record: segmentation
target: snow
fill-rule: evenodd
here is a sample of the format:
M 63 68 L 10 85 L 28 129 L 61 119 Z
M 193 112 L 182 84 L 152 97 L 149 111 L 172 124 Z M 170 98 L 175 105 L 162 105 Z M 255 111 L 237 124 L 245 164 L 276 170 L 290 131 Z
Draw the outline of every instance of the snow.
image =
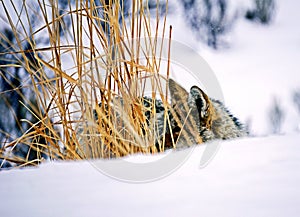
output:
M 37 169 L 28 169 L 4 171 L 0 175 L 0 193 L 2 198 L 1 215 L 6 217 L 15 216 L 73 216 L 208 216 L 298 216 L 299 211 L 300 193 L 299 183 L 300 179 L 300 157 L 299 134 L 289 134 L 291 135 L 254 138 L 248 138 L 232 141 L 221 142 L 221 147 L 211 162 L 204 168 L 199 168 L 200 159 L 207 145 L 197 146 L 183 166 L 165 178 L 152 182 L 137 184 L 130 182 L 124 182 L 108 177 L 95 168 L 96 163 L 111 163 L 112 161 L 55 162 L 43 164 Z M 178 155 L 181 151 L 172 151 L 171 155 Z M 140 158 L 141 154 L 132 158 Z

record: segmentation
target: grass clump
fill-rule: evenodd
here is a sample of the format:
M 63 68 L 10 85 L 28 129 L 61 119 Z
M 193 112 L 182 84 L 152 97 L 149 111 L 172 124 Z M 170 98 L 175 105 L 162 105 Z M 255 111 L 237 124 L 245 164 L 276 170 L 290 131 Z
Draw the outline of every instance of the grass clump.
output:
M 11 114 L 8 123 L 14 122 L 18 127 L 17 133 L 12 129 L 1 128 L 1 144 L 0 157 L 3 166 L 7 161 L 16 166 L 35 165 L 46 159 L 54 160 L 59 159 L 66 160 L 119 157 L 138 152 L 147 153 L 155 153 L 176 145 L 171 131 L 165 136 L 167 129 L 171 129 L 168 113 L 169 108 L 167 83 L 169 77 L 170 61 L 163 65 L 161 55 L 164 46 L 170 48 L 171 43 L 163 43 L 165 38 L 171 39 L 171 32 L 166 38 L 166 14 L 162 17 L 158 7 L 156 14 L 150 13 L 148 2 L 133 0 L 129 11 L 125 2 L 121 1 L 73 1 L 50 1 L 38 0 L 19 3 L 11 1 L 1 1 L 1 20 L 5 25 L 1 32 L 1 80 L 8 84 L 6 89 L 1 89 L 1 108 L 7 108 L 7 113 Z M 161 103 L 164 108 L 163 115 L 163 133 L 158 132 L 156 102 Z M 17 94 L 17 110 L 9 99 L 8 92 Z M 22 111 L 23 115 L 17 115 Z

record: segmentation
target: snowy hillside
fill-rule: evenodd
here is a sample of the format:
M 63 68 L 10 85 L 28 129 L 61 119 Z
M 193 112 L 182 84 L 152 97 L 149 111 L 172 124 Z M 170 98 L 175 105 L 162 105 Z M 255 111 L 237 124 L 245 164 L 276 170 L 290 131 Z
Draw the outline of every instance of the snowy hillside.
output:
M 0 172 L 1 215 L 6 217 L 21 216 L 39 217 L 62 216 L 78 217 L 83 216 L 228 216 L 299 216 L 300 190 L 299 186 L 300 180 L 300 148 L 299 144 L 300 134 L 293 134 L 285 136 L 278 136 L 262 138 L 250 138 L 227 142 L 222 142 L 221 147 L 215 157 L 205 168 L 199 169 L 200 158 L 207 146 L 197 146 L 190 157 L 184 165 L 172 174 L 165 178 L 154 182 L 138 184 L 117 181 L 102 174 L 99 170 L 95 169 L 97 162 L 87 162 L 47 163 L 36 169 L 26 169 Z M 171 155 L 179 154 L 176 152 Z M 134 157 L 140 159 L 140 156 Z
M 205 59 L 217 77 L 222 89 L 226 104 L 234 114 L 241 118 L 242 122 L 249 122 L 251 132 L 256 135 L 265 135 L 270 133 L 269 121 L 268 117 L 274 98 L 278 99 L 284 112 L 284 119 L 282 127 L 282 133 L 288 132 L 299 131 L 300 117 L 294 105 L 292 95 L 294 91 L 300 88 L 299 64 L 300 54 L 300 36 L 299 19 L 299 13 L 300 1 L 288 0 L 286 1 L 276 1 L 277 6 L 275 18 L 271 25 L 265 26 L 250 22 L 242 18 L 238 19 L 231 32 L 226 36 L 226 40 L 229 44 L 229 48 L 215 51 L 194 38 L 193 33 L 184 23 L 179 12 L 170 15 L 169 24 L 173 24 L 173 38 L 197 50 L 201 57 Z M 230 6 L 235 9 L 241 8 L 245 9 L 249 7 L 251 1 L 247 0 L 237 1 L 238 0 L 230 1 Z M 199 74 L 204 73 L 199 70 Z
M 211 50 L 200 50 L 201 54 L 212 68 L 216 74 L 223 90 L 226 104 L 240 117 L 245 121 L 250 121 L 250 128 L 252 133 L 260 135 L 264 135 L 270 133 L 270 127 L 268 121 L 268 117 L 274 98 L 278 99 L 285 114 L 282 128 L 282 132 L 291 132 L 299 129 L 300 117 L 293 103 L 292 93 L 300 88 L 299 64 L 300 54 L 300 38 L 299 17 L 298 9 L 300 6 L 300 1 L 289 0 L 287 1 L 277 1 L 277 13 L 274 22 L 269 26 L 260 26 L 242 19 L 236 25 L 232 34 L 230 33 L 231 48 L 220 52 L 215 52 Z

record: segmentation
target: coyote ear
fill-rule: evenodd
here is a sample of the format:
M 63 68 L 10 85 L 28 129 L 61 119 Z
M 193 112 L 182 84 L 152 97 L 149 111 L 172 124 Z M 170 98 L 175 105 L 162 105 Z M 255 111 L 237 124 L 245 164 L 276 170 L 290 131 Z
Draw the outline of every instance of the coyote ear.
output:
M 168 84 L 170 92 L 171 98 L 171 104 L 173 105 L 177 103 L 180 103 L 187 102 L 188 98 L 189 95 L 187 91 L 176 82 L 174 80 L 170 79 L 169 80 L 169 84 Z
M 192 87 L 191 87 L 188 99 L 188 103 L 190 107 L 192 107 L 197 108 L 200 118 L 204 118 L 208 115 L 210 107 L 210 102 L 209 98 L 199 87 L 195 86 L 194 86 Z

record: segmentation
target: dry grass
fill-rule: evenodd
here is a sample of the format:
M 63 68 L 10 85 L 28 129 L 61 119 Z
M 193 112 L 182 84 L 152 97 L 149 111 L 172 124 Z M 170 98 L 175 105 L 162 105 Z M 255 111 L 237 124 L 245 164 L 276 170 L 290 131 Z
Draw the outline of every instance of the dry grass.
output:
M 168 101 L 168 88 L 164 88 L 163 82 L 167 83 L 169 75 L 170 61 L 163 66 L 161 58 L 162 48 L 160 41 L 165 38 L 171 38 L 171 28 L 166 27 L 166 17 L 159 17 L 158 8 L 156 17 L 151 16 L 146 6 L 147 2 L 132 0 L 132 10 L 127 18 L 119 4 L 113 4 L 111 0 L 109 5 L 97 6 L 93 1 L 78 1 L 72 6 L 69 0 L 68 7 L 63 11 L 59 10 L 58 1 L 49 1 L 37 0 L 38 7 L 34 7 L 25 1 L 24 5 L 18 10 L 14 2 L 0 1 L 6 14 L 2 17 L 13 31 L 16 38 L 17 44 L 10 45 L 15 49 L 14 54 L 22 55 L 22 62 L 12 63 L 16 67 L 25 68 L 31 81 L 29 87 L 36 95 L 36 104 L 31 105 L 26 96 L 21 96 L 30 106 L 25 109 L 35 116 L 38 121 L 34 123 L 29 123 L 30 127 L 22 136 L 4 144 L 0 153 L 0 157 L 15 163 L 19 166 L 30 165 L 41 162 L 46 154 L 50 160 L 60 159 L 67 160 L 71 159 L 102 158 L 119 157 L 138 152 L 147 153 L 154 153 L 164 150 L 166 146 L 175 146 L 175 140 L 171 132 L 167 139 L 164 135 L 158 142 L 159 148 L 155 146 L 157 134 L 155 124 L 147 124 L 145 112 L 150 109 L 151 117 L 155 120 L 156 111 L 154 106 L 146 108 L 141 97 L 146 96 L 147 87 L 150 83 L 150 97 L 161 99 L 166 109 L 170 108 Z M 24 159 L 15 155 L 13 151 L 18 144 L 26 145 L 38 152 L 38 158 L 30 161 L 28 157 Z M 37 13 L 35 17 L 42 24 L 34 30 L 31 25 L 33 13 Z M 49 44 L 41 46 L 37 39 L 42 36 L 49 39 Z M 164 131 L 170 123 L 165 109 L 164 118 Z M 25 51 L 21 46 L 25 40 L 31 45 L 31 49 Z M 36 61 L 33 63 L 26 53 L 33 53 Z M 68 18 L 71 23 L 68 29 L 64 18 Z M 14 92 L 23 87 L 16 87 L 12 85 Z M 21 123 L 29 120 L 16 120 Z M 30 31 L 25 31 L 28 24 Z M 162 31 L 158 31 L 158 27 L 162 27 Z M 171 43 L 163 46 L 171 47 Z M 103 16 L 99 15 L 102 10 Z

